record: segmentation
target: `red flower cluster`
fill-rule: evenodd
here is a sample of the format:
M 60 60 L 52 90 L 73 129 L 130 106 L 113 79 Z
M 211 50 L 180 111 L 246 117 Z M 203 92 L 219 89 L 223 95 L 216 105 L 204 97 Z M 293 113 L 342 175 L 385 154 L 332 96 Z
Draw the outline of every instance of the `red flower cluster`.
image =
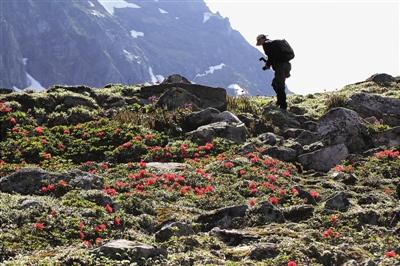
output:
M 386 257 L 391 258 L 395 257 L 397 255 L 395 251 L 393 250 L 389 251 L 387 251 L 385 255 Z
M 294 261 L 289 261 L 287 265 L 288 266 L 297 266 L 297 263 Z
M 339 172 L 344 172 L 351 173 L 353 170 L 353 166 L 351 165 L 346 166 L 342 165 L 337 165 L 335 168 L 336 171 Z
M 37 135 L 42 135 L 43 133 L 43 127 L 38 126 L 38 127 L 35 128 L 34 131 Z
M 34 226 L 35 229 L 38 230 L 43 230 L 45 226 L 44 227 L 44 223 L 35 223 Z
M 375 156 L 376 157 L 381 159 L 382 158 L 395 159 L 399 159 L 400 157 L 400 151 L 392 150 L 383 150 L 385 151 L 378 152 L 374 154 Z
M 0 113 L 7 113 L 12 111 L 12 108 L 8 107 L 5 103 L 0 101 Z
M 309 193 L 311 196 L 312 197 L 315 199 L 317 199 L 319 197 L 319 193 L 315 191 L 310 191 L 310 193 Z
M 326 230 L 323 233 L 323 237 L 326 238 L 333 237 L 338 238 L 340 235 L 340 233 L 336 232 L 334 232 L 332 228 L 330 228 Z

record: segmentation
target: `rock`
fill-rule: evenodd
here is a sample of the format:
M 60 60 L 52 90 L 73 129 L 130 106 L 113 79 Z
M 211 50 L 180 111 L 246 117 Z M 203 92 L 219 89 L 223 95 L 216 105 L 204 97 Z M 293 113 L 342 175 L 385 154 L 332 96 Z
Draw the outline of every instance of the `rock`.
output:
M 69 185 L 73 187 L 73 188 L 77 188 L 85 190 L 96 189 L 102 189 L 103 187 L 103 178 L 97 175 L 82 171 L 78 169 L 74 169 L 74 170 L 67 171 L 65 174 L 65 181 L 67 181 Z
M 296 160 L 297 156 L 297 152 L 293 149 L 285 147 L 279 147 L 276 146 L 268 148 L 264 151 L 263 150 L 263 154 L 265 154 L 283 161 L 291 162 Z
M 113 201 L 109 195 L 104 192 L 100 190 L 86 190 L 88 191 L 82 190 L 84 191 L 80 191 L 80 195 L 82 198 L 95 203 L 100 206 L 104 206 L 107 204 L 109 204 L 111 206 L 113 206 Z
M 302 145 L 308 145 L 313 143 L 316 142 L 322 138 L 317 133 L 309 131 L 310 130 L 303 130 L 294 140 Z
M 156 241 L 162 242 L 167 241 L 172 237 L 174 236 L 178 237 L 183 236 L 193 235 L 195 233 L 191 227 L 188 224 L 180 222 L 173 222 L 165 225 L 158 231 L 156 232 L 155 237 Z
M 237 116 L 232 113 L 228 111 L 224 111 L 216 115 L 216 117 L 211 121 L 214 122 L 222 122 L 222 121 L 230 123 L 243 123 Z
M 292 206 L 287 208 L 283 210 L 283 214 L 286 220 L 288 220 L 294 222 L 298 222 L 309 219 L 313 216 L 314 209 L 314 205 L 305 204 L 304 205 Z
M 168 163 L 154 162 L 150 162 L 146 163 L 146 168 L 155 170 L 156 171 L 162 173 L 173 172 L 187 170 L 193 168 L 188 164 L 182 163 L 166 162 Z
M 330 197 L 325 203 L 325 209 L 336 210 L 343 211 L 347 211 L 350 206 L 350 202 L 349 202 L 347 194 L 343 192 L 340 192 Z
M 317 130 L 318 126 L 318 123 L 317 123 L 313 121 L 307 121 L 303 123 L 303 126 L 305 130 L 308 130 L 313 132 Z
M 353 174 L 346 173 L 342 172 L 337 172 L 335 171 L 329 176 L 333 179 L 341 182 L 347 185 L 355 185 L 355 184 L 358 180 L 356 176 Z
M 202 126 L 195 130 L 190 132 L 186 133 L 186 135 L 189 139 L 203 143 L 210 142 L 216 137 L 226 138 L 233 141 L 237 143 L 244 143 L 248 134 L 247 128 L 245 127 L 243 123 L 238 124 L 238 123 L 217 122 L 208 125 Z
M 358 199 L 357 203 L 361 205 L 366 205 L 375 204 L 379 202 L 379 196 L 373 194 L 369 194 L 367 195 L 363 195 Z
M 378 73 L 380 74 L 375 74 L 368 78 L 366 81 L 372 81 L 380 85 L 384 86 L 388 85 L 392 82 L 396 82 L 396 79 L 392 76 L 388 74 L 384 73 Z
M 379 147 L 377 146 L 395 147 L 399 147 L 400 145 L 400 126 L 396 127 L 394 127 L 388 130 L 381 132 L 380 132 L 373 134 L 372 139 L 374 146 Z
M 296 120 L 295 116 L 278 108 L 269 106 L 268 106 L 264 108 L 262 115 L 264 119 L 271 121 L 271 123 L 275 126 L 282 128 L 300 128 L 300 123 Z
M 157 101 L 156 103 L 156 107 L 166 108 L 169 110 L 174 110 L 179 108 L 183 108 L 189 106 L 195 110 L 199 110 L 201 105 L 201 101 L 198 97 L 187 91 L 181 88 L 177 87 L 176 88 L 172 88 L 164 92 Z
M 312 143 L 308 145 L 304 145 L 303 148 L 303 153 L 308 153 L 316 151 L 324 148 L 324 144 L 320 141 L 318 141 L 313 143 Z
M 359 151 L 363 149 L 367 146 L 367 142 L 369 142 L 367 130 L 361 119 L 355 111 L 340 107 L 329 110 L 325 115 L 320 118 L 318 127 L 317 131 L 323 140 L 326 145 L 345 144 L 349 151 L 353 153 Z
M 325 147 L 316 151 L 300 155 L 297 160 L 302 164 L 305 169 L 313 169 L 319 171 L 326 172 L 336 165 L 337 165 L 348 156 L 349 153 L 347 147 L 343 144 L 339 144 L 331 146 Z
M 241 218 L 245 217 L 248 206 L 246 205 L 236 205 L 233 206 L 222 208 L 211 212 L 207 214 L 201 215 L 198 217 L 197 222 L 203 224 L 204 229 L 208 231 L 215 227 L 218 227 L 223 229 L 231 227 L 235 218 Z
M 99 256 L 104 256 L 113 259 L 119 259 L 117 260 L 126 259 L 131 259 L 136 260 L 145 259 L 153 257 L 167 257 L 167 250 L 163 248 L 158 248 L 151 245 L 144 244 L 140 243 L 135 243 L 135 242 L 122 239 L 117 239 L 119 240 L 114 240 L 92 251 L 94 253 Z
M 209 107 L 203 110 L 197 112 L 193 112 L 186 117 L 184 121 L 182 126 L 185 131 L 189 131 L 197 129 L 198 127 L 212 123 L 220 112 L 220 111 L 214 108 Z
M 41 209 L 45 209 L 44 208 L 43 204 L 39 201 L 34 199 L 22 199 L 20 205 L 20 209 L 25 210 L 23 209 L 27 209 L 33 207 Z
M 275 133 L 268 132 L 266 133 L 264 133 L 258 136 L 257 139 L 261 141 L 264 145 L 270 145 L 272 146 L 276 144 L 281 141 L 281 138 L 274 134 Z
M 256 118 L 251 114 L 247 113 L 240 113 L 242 114 L 238 114 L 238 119 L 242 121 L 246 126 L 254 137 L 266 132 L 272 132 L 275 130 L 274 129 L 271 125 L 267 125 L 262 119 Z
M 61 174 L 50 173 L 39 168 L 24 168 L 9 175 L 0 178 L 0 191 L 8 193 L 18 193 L 26 195 L 29 194 L 38 194 L 42 184 L 42 182 L 50 180 L 55 180 L 61 178 Z
M 289 108 L 289 112 L 290 112 L 297 115 L 304 115 L 306 112 L 307 111 L 303 108 L 296 106 L 290 106 Z
M 159 96 L 169 90 L 173 88 L 177 88 L 182 89 L 186 91 L 190 94 L 196 97 L 200 100 L 199 107 L 203 109 L 210 107 L 216 108 L 220 111 L 225 111 L 227 106 L 227 100 L 226 98 L 227 94 L 225 89 L 221 88 L 217 88 L 204 86 L 195 84 L 175 83 L 169 84 L 164 84 L 149 86 L 142 87 L 139 92 L 140 98 L 147 99 L 152 96 Z
M 55 85 L 46 90 L 46 93 L 52 93 L 60 91 L 68 91 L 85 95 L 90 96 L 94 95 L 94 91 L 89 87 L 82 85 L 74 86 L 56 85 Z
M 357 213 L 357 217 L 359 225 L 363 225 L 368 224 L 373 225 L 377 225 L 379 224 L 380 216 L 375 210 L 363 209 L 363 210 Z
M 260 261 L 266 259 L 274 258 L 275 257 L 279 255 L 278 245 L 273 243 L 265 243 L 261 244 L 257 244 L 251 251 L 249 255 L 250 259 L 254 260 L 258 260 Z
M 396 98 L 384 97 L 379 95 L 367 93 L 354 93 L 346 102 L 346 106 L 350 109 L 355 111 L 362 117 L 369 117 L 373 116 L 384 121 L 384 123 L 393 126 L 400 126 L 400 100 Z
M 301 133 L 305 131 L 305 130 L 297 128 L 289 128 L 287 129 L 283 132 L 283 136 L 286 138 L 295 138 L 301 134 Z
M 182 76 L 178 74 L 174 74 L 167 77 L 167 78 L 163 80 L 161 84 L 171 84 L 178 83 L 191 84 L 191 82 L 189 80 Z
M 282 223 L 285 221 L 283 213 L 276 207 L 267 201 L 263 201 L 258 204 L 247 212 L 246 216 L 247 224 L 252 225 L 250 226 L 257 225 L 263 225 L 269 223 Z
M 209 232 L 214 235 L 215 235 L 222 241 L 226 244 L 228 245 L 235 246 L 241 244 L 245 244 L 249 242 L 258 240 L 260 237 L 252 235 L 242 231 L 234 229 L 229 230 L 225 229 L 220 229 L 219 227 L 215 227 Z

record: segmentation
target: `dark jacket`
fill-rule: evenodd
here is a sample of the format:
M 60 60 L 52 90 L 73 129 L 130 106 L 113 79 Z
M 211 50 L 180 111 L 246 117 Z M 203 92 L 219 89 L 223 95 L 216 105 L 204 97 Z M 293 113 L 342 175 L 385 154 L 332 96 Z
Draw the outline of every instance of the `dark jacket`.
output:
M 268 57 L 266 64 L 268 67 L 276 65 L 276 63 L 280 63 L 279 62 L 276 57 L 278 55 L 279 51 L 279 44 L 275 41 L 270 41 L 270 40 L 262 44 L 264 52 Z

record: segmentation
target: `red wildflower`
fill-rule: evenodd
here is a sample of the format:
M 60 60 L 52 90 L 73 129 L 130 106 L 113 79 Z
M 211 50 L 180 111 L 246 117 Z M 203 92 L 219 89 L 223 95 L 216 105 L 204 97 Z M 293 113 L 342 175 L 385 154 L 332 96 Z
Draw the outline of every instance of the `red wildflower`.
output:
M 107 162 L 105 162 L 101 164 L 100 167 L 105 170 L 109 169 L 109 166 Z
M 376 156 L 374 157 L 381 158 L 388 158 L 393 159 L 400 158 L 400 151 L 396 150 L 398 151 L 392 150 L 383 150 L 385 151 L 378 152 L 374 154 Z
M 49 191 L 51 191 L 55 190 L 55 185 L 53 184 L 48 184 L 47 189 Z
M 47 191 L 47 186 L 42 186 L 40 189 L 41 194 L 42 193 L 46 193 Z
M 67 184 L 64 180 L 60 180 L 58 183 L 58 185 L 62 187 L 66 187 L 67 185 Z
M 274 175 L 271 174 L 266 177 L 270 180 L 269 181 L 273 183 L 274 182 L 277 180 L 277 177 Z
M 292 174 L 289 172 L 291 171 L 287 170 L 283 173 L 283 176 L 288 177 Z
M 121 129 L 120 128 L 116 128 L 114 131 L 115 136 L 116 135 L 119 135 L 121 131 Z
M 83 221 L 80 221 L 79 225 L 79 229 L 82 230 L 83 229 L 85 225 Z
M 96 133 L 96 136 L 100 138 L 104 137 L 105 133 L 104 131 L 100 131 Z
M 319 197 L 319 193 L 315 191 L 310 191 L 311 198 L 312 196 L 315 200 L 316 199 Z
M 63 131 L 64 135 L 69 135 L 70 134 L 70 130 L 68 129 L 64 129 L 64 133 Z
M 292 188 L 291 191 L 294 195 L 298 195 L 299 193 L 297 189 L 296 188 Z
M 82 241 L 83 239 L 84 241 L 85 235 L 81 230 L 79 233 L 79 237 Z
M 286 190 L 281 188 L 279 191 L 279 194 L 282 195 L 286 195 L 287 193 L 287 191 Z
M 278 204 L 279 200 L 279 199 L 273 196 L 269 198 L 269 202 L 274 205 Z
M 330 220 L 332 224 L 336 224 L 336 223 L 338 219 L 336 215 L 332 215 L 330 219 Z
M 180 189 L 180 193 L 182 194 L 185 194 L 189 192 L 190 192 L 191 188 L 190 186 L 184 186 Z
M 108 204 L 107 203 L 104 207 L 105 209 L 108 213 L 112 213 L 113 212 L 113 208 Z
M 130 141 L 125 143 L 121 145 L 120 144 L 120 148 L 124 149 L 128 149 L 132 147 L 133 145 Z
M 139 162 L 139 166 L 142 168 L 146 167 L 147 163 L 142 160 Z
M 90 240 L 86 240 L 83 242 L 86 248 L 91 248 L 92 246 L 92 244 Z
M 152 134 L 147 134 L 143 137 L 145 137 L 145 139 L 150 140 L 154 138 L 154 135 Z
M 388 250 L 385 254 L 386 257 L 391 258 L 396 256 L 397 255 L 395 251 L 393 250 L 389 251 Z
M 17 124 L 16 119 L 13 117 L 12 116 L 9 120 L 9 123 L 13 126 Z
M 34 226 L 36 230 L 43 230 L 44 228 L 44 223 L 35 223 Z
M 139 141 L 143 140 L 141 139 L 143 138 L 139 135 L 138 135 L 134 137 L 134 140 Z
M 118 216 L 117 215 L 114 219 L 114 225 L 118 226 L 121 225 L 121 218 Z
M 59 145 L 58 143 L 58 149 L 62 150 L 66 149 L 65 148 L 64 144 L 60 143 Z
M 239 175 L 241 176 L 245 174 L 247 172 L 243 169 L 242 169 L 240 170 L 239 171 Z
M 40 127 L 36 127 L 34 130 L 37 135 L 41 135 L 43 132 L 43 127 L 42 127 L 38 126 Z
M 340 172 L 344 171 L 344 166 L 342 165 L 337 165 L 335 168 L 336 171 Z
M 49 215 L 53 217 L 56 217 L 57 215 L 57 214 L 56 210 L 52 208 Z
M 251 199 L 248 201 L 248 205 L 251 207 L 255 206 L 256 202 L 256 200 L 255 199 Z
M 117 192 L 114 188 L 106 188 L 102 190 L 104 191 L 104 192 L 109 195 L 113 197 L 114 196 L 118 193 Z
M 209 151 L 212 150 L 214 146 L 213 145 L 212 143 L 206 143 L 205 148 L 208 152 Z
M 50 160 L 51 159 L 51 155 L 52 154 L 48 153 L 45 152 L 41 154 L 41 157 L 46 160 Z
M 233 167 L 235 165 L 231 162 L 225 162 L 224 165 L 224 167 L 229 169 Z
M 297 266 L 297 263 L 294 261 L 289 261 L 287 266 Z
M 103 239 L 101 237 L 97 237 L 95 240 L 96 245 L 98 245 L 98 246 L 102 244 Z

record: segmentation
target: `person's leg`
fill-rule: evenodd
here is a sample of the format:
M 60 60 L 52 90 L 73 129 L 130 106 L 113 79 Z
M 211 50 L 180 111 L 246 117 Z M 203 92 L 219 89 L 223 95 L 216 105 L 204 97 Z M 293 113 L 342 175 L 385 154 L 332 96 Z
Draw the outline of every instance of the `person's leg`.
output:
M 277 103 L 282 109 L 286 109 L 287 107 L 286 99 L 285 86 L 285 81 L 287 73 L 287 66 L 284 65 L 286 64 L 277 64 L 274 68 L 275 74 L 274 78 L 272 82 L 272 86 L 277 94 Z

